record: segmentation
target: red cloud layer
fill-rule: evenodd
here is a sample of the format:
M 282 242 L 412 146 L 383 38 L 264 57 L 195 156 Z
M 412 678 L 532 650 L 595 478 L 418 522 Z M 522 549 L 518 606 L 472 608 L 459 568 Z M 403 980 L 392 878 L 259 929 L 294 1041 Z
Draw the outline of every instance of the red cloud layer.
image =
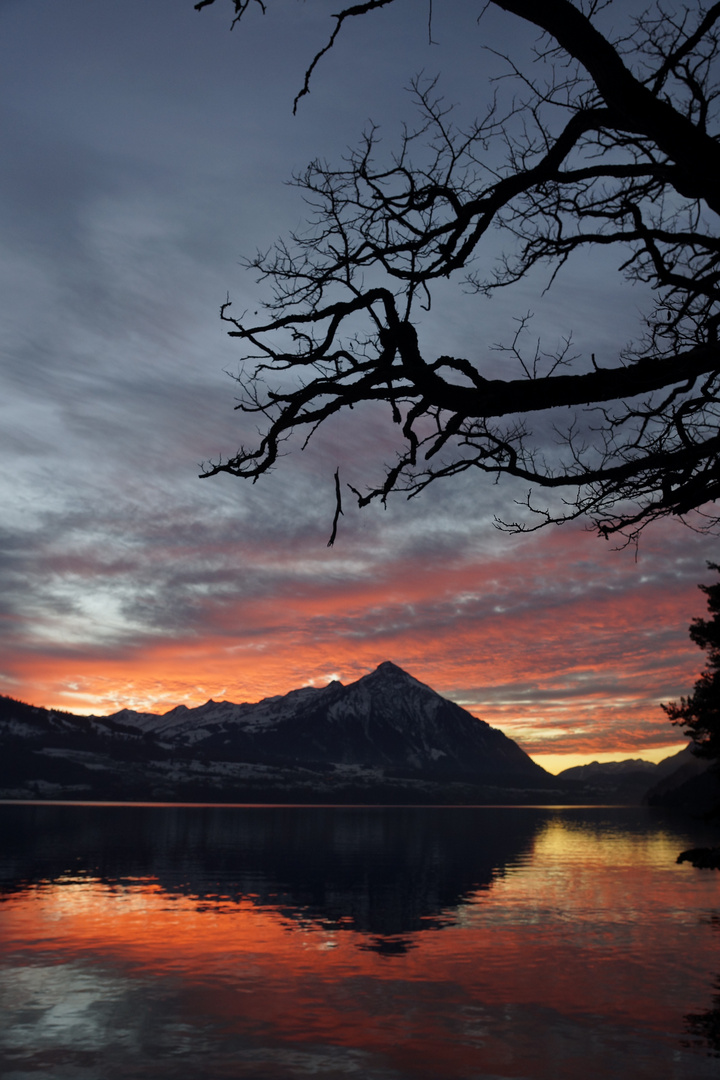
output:
M 514 737 L 530 752 L 630 752 L 678 741 L 657 704 L 688 690 L 703 661 L 686 636 L 689 619 L 702 611 L 703 600 L 687 574 L 659 574 L 653 554 L 637 565 L 626 553 L 609 553 L 591 536 L 558 532 L 506 544 L 506 551 L 492 554 L 427 555 L 348 559 L 342 550 L 320 555 L 314 550 L 279 563 L 277 552 L 264 564 L 261 550 L 246 552 L 252 567 L 236 585 L 224 568 L 220 589 L 195 596 L 186 625 L 137 635 L 133 643 L 59 645 L 58 641 L 19 636 L 4 656 L 5 691 L 33 702 L 80 711 L 103 713 L 126 707 L 162 712 L 178 703 L 197 704 L 211 697 L 242 701 L 285 692 L 310 680 L 319 685 L 334 677 L 351 682 L 388 657 L 441 692 Z

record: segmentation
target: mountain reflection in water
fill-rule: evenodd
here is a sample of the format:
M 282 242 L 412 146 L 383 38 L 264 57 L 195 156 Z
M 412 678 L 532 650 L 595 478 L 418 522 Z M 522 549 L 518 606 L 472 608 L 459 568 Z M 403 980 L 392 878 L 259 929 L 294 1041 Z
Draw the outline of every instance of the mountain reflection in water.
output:
M 629 809 L 70 806 L 0 805 L 0 1009 L 0 1073 L 8 1080 L 40 1074 L 56 1080 L 221 1078 L 367 1077 L 372 1080 L 526 1077 L 536 1080 L 619 1077 L 701 1080 L 718 1072 L 711 1041 L 699 1026 L 689 1040 L 685 1016 L 701 1018 L 712 1000 L 714 974 L 720 966 L 720 937 L 712 926 L 720 875 L 674 864 L 679 850 L 714 838 L 696 824 L 671 823 L 644 811 Z
M 11 880 L 0 885 L 18 889 L 31 882 L 59 880 L 78 872 L 107 883 L 152 877 L 164 891 L 208 902 L 249 900 L 257 906 L 271 906 L 291 918 L 316 921 L 328 928 L 351 930 L 384 937 L 435 929 L 452 918 L 453 911 L 472 894 L 490 888 L 495 878 L 527 857 L 542 819 L 531 814 L 511 817 L 488 808 L 482 819 L 482 834 L 467 826 L 470 817 L 462 808 L 422 809 L 283 807 L 228 808 L 222 807 L 103 807 L 84 815 L 79 807 L 35 806 L 10 814 L 5 845 Z

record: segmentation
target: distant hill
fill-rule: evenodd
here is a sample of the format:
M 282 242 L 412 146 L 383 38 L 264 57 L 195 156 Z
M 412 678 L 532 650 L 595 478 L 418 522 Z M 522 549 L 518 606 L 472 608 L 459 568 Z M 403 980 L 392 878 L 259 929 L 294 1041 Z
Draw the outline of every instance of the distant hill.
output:
M 590 782 L 596 779 L 604 780 L 610 778 L 619 778 L 634 775 L 645 777 L 655 774 L 657 767 L 654 763 L 635 758 L 603 763 L 595 761 L 588 764 L 567 768 L 559 774 L 567 778 L 571 777 L 586 782 Z
M 596 761 L 588 764 L 569 768 L 558 774 L 558 780 L 562 782 L 571 780 L 581 784 L 590 800 L 604 800 L 610 802 L 639 803 L 647 789 L 655 782 L 657 765 L 640 759 L 627 759 L 619 761 L 601 763 Z
M 81 717 L 27 705 L 8 698 L 0 698 L 0 798 L 54 798 L 213 801 L 462 802 L 553 801 L 562 796 L 556 779 L 539 766 L 511 739 L 432 690 L 389 661 L 350 685 L 333 682 L 323 688 L 306 687 L 250 705 L 210 701 L 194 709 L 180 706 L 162 715 L 125 710 L 106 717 Z
M 668 809 L 673 809 L 701 816 L 720 813 L 720 778 L 715 767 L 716 763 L 706 759 L 696 757 L 689 747 L 672 759 L 668 759 L 660 765 L 672 765 L 655 777 L 655 783 L 644 795 L 643 802 L 648 805 Z
M 694 755 L 690 745 L 682 750 L 656 764 L 639 759 L 627 759 L 606 763 L 594 762 L 564 770 L 557 776 L 560 782 L 571 780 L 581 784 L 589 797 L 595 799 L 602 798 L 608 801 L 631 802 L 653 805 L 681 806 L 670 794 L 686 782 L 705 773 L 711 763 Z

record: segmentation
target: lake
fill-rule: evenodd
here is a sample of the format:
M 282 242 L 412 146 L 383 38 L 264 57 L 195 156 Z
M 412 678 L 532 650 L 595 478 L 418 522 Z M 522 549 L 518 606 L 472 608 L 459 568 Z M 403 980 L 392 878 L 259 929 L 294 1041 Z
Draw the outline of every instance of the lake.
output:
M 681 849 L 719 842 L 717 829 L 638 808 L 459 807 L 219 807 L 16 804 L 0 805 L 0 1073 L 5 1080 L 221 1080 L 277 1080 L 303 1078 L 382 1080 L 578 1080 L 615 1078 L 701 1080 L 720 1074 L 720 873 L 675 863 Z

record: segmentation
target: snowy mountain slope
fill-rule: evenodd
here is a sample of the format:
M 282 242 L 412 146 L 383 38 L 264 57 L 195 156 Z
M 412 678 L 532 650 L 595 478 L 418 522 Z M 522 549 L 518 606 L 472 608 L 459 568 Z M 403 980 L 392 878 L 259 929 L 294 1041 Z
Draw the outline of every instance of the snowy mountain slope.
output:
M 159 717 L 122 711 L 109 719 L 153 735 L 164 743 L 195 748 L 205 754 L 301 762 L 319 762 L 400 769 L 439 776 L 473 774 L 533 777 L 548 776 L 511 739 L 443 697 L 387 660 L 372 673 L 347 686 L 335 681 L 321 689 L 307 687 L 249 705 L 210 701 L 192 710 L 181 706 Z
M 533 762 L 513 741 L 389 662 L 348 686 L 335 681 L 322 688 L 305 687 L 252 704 L 210 701 L 196 708 L 179 706 L 162 715 L 124 710 L 107 717 L 80 716 L 43 709 L 0 696 L 0 798 L 70 798 L 124 800 L 267 802 L 474 802 L 537 801 L 545 794 L 554 802 L 562 795 L 555 779 Z
M 210 700 L 203 705 L 193 708 L 181 705 L 161 715 L 123 710 L 111 715 L 108 719 L 133 727 L 161 739 L 189 744 L 204 740 L 210 733 L 234 729 L 250 734 L 275 728 L 296 714 L 316 705 L 322 696 L 343 685 L 334 681 L 324 688 L 304 687 L 286 694 L 266 698 L 257 703 L 235 704 L 227 701 L 217 702 Z

